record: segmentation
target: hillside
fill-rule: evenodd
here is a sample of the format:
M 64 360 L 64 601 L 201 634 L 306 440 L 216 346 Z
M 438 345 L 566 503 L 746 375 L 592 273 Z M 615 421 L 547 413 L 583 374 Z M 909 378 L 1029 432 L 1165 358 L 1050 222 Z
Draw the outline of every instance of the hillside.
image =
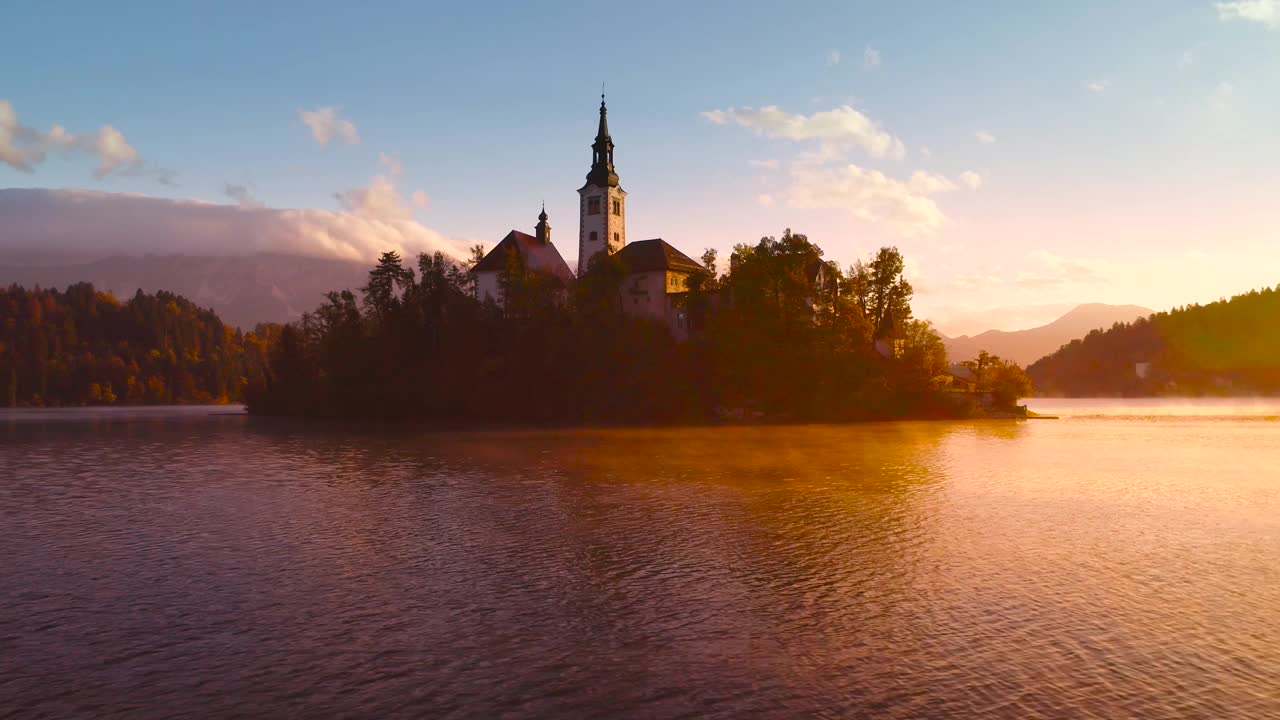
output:
M 1160 313 L 1103 331 L 1092 332 L 1031 365 L 1028 369 L 1039 395 L 1077 396 L 1230 395 L 1271 394 L 1280 392 L 1280 290 L 1264 289 L 1203 306 L 1195 305 Z
M 991 330 L 974 336 L 942 337 L 951 362 L 973 359 L 982 350 L 1025 366 L 1053 352 L 1066 343 L 1084 336 L 1093 330 L 1107 328 L 1117 323 L 1126 323 L 1151 314 L 1153 310 L 1133 305 L 1112 305 L 1094 303 L 1079 305 L 1053 322 L 1039 327 L 1018 331 Z
M 138 289 L 146 293 L 167 291 L 187 298 L 199 306 L 211 308 L 226 323 L 248 330 L 261 322 L 281 323 L 298 319 L 302 313 L 320 304 L 328 290 L 361 287 L 366 280 L 367 268 L 359 263 L 340 260 L 275 254 L 258 254 L 247 256 L 194 256 L 176 255 L 114 256 L 90 262 L 67 262 L 0 265 L 0 287 L 16 284 L 25 287 L 62 288 L 84 281 L 119 298 L 132 297 Z
M 240 401 L 247 384 L 260 379 L 266 362 L 268 336 L 275 333 L 272 325 L 260 336 L 228 327 L 213 313 L 171 293 L 137 294 L 122 300 L 82 282 L 65 290 L 28 290 L 14 286 L 0 289 L 0 402 L 5 406 L 36 406 L 211 403 Z

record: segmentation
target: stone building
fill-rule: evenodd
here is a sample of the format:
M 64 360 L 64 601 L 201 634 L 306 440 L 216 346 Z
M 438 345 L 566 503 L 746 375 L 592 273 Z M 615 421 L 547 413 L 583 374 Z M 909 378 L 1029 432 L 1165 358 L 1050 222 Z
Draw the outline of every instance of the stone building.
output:
M 592 259 L 615 254 L 625 274 L 620 291 L 620 305 L 625 313 L 665 323 L 678 338 L 687 335 L 687 319 L 683 301 L 692 275 L 707 272 L 703 266 L 660 238 L 628 243 L 626 231 L 626 192 L 621 188 L 614 162 L 615 147 L 608 128 L 606 103 L 602 94 L 597 134 L 592 145 L 592 162 L 584 185 L 578 190 L 580 206 L 577 273 L 579 277 L 590 268 Z M 500 276 L 512 258 L 510 253 L 517 253 L 531 271 L 545 273 L 568 286 L 575 278 L 551 241 L 550 226 L 544 208 L 533 236 L 513 230 L 471 270 L 476 275 L 476 292 L 480 299 L 502 303 Z

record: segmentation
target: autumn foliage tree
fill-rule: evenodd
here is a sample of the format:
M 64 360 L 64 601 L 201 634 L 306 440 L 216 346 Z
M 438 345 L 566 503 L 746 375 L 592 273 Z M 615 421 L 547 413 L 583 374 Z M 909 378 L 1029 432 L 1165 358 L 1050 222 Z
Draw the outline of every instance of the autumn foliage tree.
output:
M 268 339 L 280 331 L 278 326 L 263 326 L 250 334 L 224 325 L 215 314 L 169 292 L 138 293 L 124 303 L 86 283 L 71 285 L 64 291 L 12 287 L 0 289 L 0 396 L 11 406 L 107 405 L 234 402 L 240 400 L 247 384 L 260 377 L 265 367 Z

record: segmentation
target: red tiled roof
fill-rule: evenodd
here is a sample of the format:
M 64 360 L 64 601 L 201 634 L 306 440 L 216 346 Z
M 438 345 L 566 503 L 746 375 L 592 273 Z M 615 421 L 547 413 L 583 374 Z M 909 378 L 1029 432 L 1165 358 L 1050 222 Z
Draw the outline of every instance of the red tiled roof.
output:
M 574 277 L 572 272 L 552 243 L 543 244 L 535 237 L 513 229 L 478 263 L 472 268 L 472 272 L 500 271 L 504 269 L 508 252 L 518 252 L 524 259 L 527 266 L 532 270 L 549 274 L 567 283 L 573 282 Z
M 661 270 L 671 270 L 692 273 L 706 273 L 705 268 L 660 238 L 629 243 L 617 252 L 617 256 L 629 273 L 634 273 Z

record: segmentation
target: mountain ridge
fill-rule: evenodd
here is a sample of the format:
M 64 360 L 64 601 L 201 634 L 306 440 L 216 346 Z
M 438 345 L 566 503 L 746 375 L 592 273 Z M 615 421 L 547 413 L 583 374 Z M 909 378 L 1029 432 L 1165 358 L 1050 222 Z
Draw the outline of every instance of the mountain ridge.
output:
M 971 336 L 941 337 L 949 357 L 953 362 L 972 359 L 982 350 L 1025 366 L 1055 351 L 1063 345 L 1096 329 L 1106 329 L 1117 323 L 1126 323 L 1153 314 L 1153 310 L 1138 305 L 1112 305 L 1100 303 L 1084 303 L 1077 306 L 1053 321 L 1044 325 L 1017 331 L 990 330 Z

